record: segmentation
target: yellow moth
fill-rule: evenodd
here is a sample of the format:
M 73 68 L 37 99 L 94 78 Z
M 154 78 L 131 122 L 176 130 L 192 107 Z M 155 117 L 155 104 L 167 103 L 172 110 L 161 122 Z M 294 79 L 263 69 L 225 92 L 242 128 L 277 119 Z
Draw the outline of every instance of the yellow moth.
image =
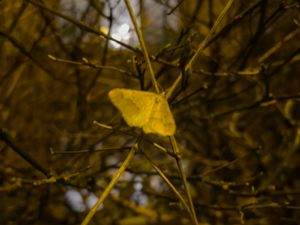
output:
M 170 136 L 174 134 L 176 129 L 176 125 L 172 114 L 170 110 L 168 102 L 163 94 L 156 94 L 151 92 L 145 91 L 140 91 L 128 89 L 117 88 L 110 91 L 108 95 L 111 101 L 116 107 L 121 112 L 124 119 L 129 126 L 138 127 L 142 128 L 145 133 L 154 133 L 159 134 L 163 136 Z

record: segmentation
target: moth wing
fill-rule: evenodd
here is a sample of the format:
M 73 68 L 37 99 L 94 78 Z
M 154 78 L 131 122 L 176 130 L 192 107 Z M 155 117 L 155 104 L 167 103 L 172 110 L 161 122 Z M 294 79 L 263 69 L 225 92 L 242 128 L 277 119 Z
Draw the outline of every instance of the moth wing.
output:
M 121 112 L 124 119 L 129 126 L 141 127 L 148 122 L 153 106 L 155 99 L 157 95 L 151 92 L 139 91 L 128 89 L 123 89 L 117 88 L 109 91 L 109 97 L 111 101 L 116 107 Z
M 160 95 L 156 96 L 155 104 L 153 105 L 151 113 L 148 121 L 144 125 L 142 130 L 146 133 L 155 133 L 159 134 L 163 136 L 170 136 L 174 134 L 176 130 L 176 125 L 168 103 L 164 96 Z

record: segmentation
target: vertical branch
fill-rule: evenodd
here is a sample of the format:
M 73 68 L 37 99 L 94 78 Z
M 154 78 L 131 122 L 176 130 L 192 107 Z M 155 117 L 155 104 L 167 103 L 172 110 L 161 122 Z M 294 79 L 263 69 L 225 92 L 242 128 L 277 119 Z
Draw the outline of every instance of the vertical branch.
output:
M 125 0 L 125 3 L 126 5 L 132 21 L 135 28 L 136 33 L 138 37 L 139 42 L 144 56 L 146 61 L 147 66 L 151 77 L 152 83 L 157 93 L 161 93 L 160 92 L 155 76 L 150 60 L 150 58 L 146 47 L 142 33 L 138 26 L 138 24 L 135 16 L 131 5 L 129 1 L 130 0 Z
M 155 88 L 157 93 L 159 93 L 159 90 L 151 64 L 146 46 L 143 38 L 142 33 L 139 28 L 131 6 L 129 1 L 125 0 L 126 5 L 130 15 L 136 31 L 146 62 L 152 79 L 152 82 Z M 178 161 L 177 159 L 177 162 L 182 178 L 184 182 L 185 189 L 187 193 L 189 204 L 190 204 L 190 208 L 194 223 L 197 225 L 198 224 L 197 219 L 192 200 L 191 196 L 186 179 L 186 177 L 182 169 L 182 164 L 180 160 Z M 171 144 L 176 143 L 175 139 L 172 135 L 171 140 L 175 140 Z M 179 151 L 178 146 L 173 148 L 177 150 L 174 152 Z M 191 62 L 187 63 L 191 65 Z
M 179 172 L 187 195 L 189 205 L 192 215 L 193 220 L 196 225 L 198 224 L 196 212 L 195 211 L 193 202 L 191 194 L 187 180 L 186 176 L 183 169 L 182 162 L 180 155 L 180 150 L 178 146 L 177 142 L 174 136 L 170 136 L 170 139 L 174 153 L 180 157 L 176 157 L 176 161 Z
M 217 27 L 224 17 L 232 5 L 234 1 L 235 0 L 229 0 L 228 2 L 222 11 L 211 29 L 204 39 L 200 44 L 196 52 L 190 60 L 185 66 L 184 71 L 188 71 L 199 54 L 199 53 L 205 49 L 206 45 L 210 39 L 211 37 L 215 32 L 217 28 Z M 177 157 L 176 160 L 177 164 L 187 195 L 189 203 L 193 215 L 194 223 L 198 225 L 197 218 L 193 204 L 192 197 L 189 189 L 187 180 L 185 174 L 183 170 L 182 163 L 180 157 Z M 169 98 L 179 84 L 182 78 L 182 74 L 180 74 L 167 93 L 167 98 Z M 177 142 L 174 136 L 171 136 L 170 139 L 175 154 L 180 155 L 180 150 L 179 150 Z

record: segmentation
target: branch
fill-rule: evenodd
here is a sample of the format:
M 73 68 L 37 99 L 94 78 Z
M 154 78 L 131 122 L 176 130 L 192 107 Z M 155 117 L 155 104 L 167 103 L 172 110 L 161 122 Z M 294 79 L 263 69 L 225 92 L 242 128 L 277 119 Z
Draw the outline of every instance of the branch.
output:
M 0 140 L 4 141 L 9 147 L 19 155 L 26 161 L 30 164 L 36 169 L 48 177 L 51 177 L 50 173 L 41 165 L 33 158 L 17 145 L 14 142 L 14 141 L 10 135 L 1 128 L 0 129 Z

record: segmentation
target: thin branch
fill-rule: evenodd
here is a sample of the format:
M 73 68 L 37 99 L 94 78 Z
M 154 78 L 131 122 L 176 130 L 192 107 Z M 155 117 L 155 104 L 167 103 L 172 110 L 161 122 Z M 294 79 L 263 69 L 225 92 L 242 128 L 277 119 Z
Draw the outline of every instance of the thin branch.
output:
M 99 208 L 106 198 L 125 170 L 126 169 L 133 158 L 137 148 L 138 148 L 137 143 L 131 148 L 131 149 L 125 160 L 122 165 L 116 173 L 96 203 L 93 207 L 89 212 L 81 224 L 82 225 L 88 225 L 88 224 L 91 220 L 97 211 L 98 207 Z
M 167 177 L 159 168 L 151 159 L 145 152 L 143 152 L 143 156 L 148 160 L 151 165 L 162 178 L 169 186 L 173 191 L 180 201 L 190 215 L 193 220 L 194 220 L 194 216 L 186 202 L 182 196 L 178 191 Z M 195 223 L 196 225 L 198 224 L 196 220 Z
M 12 137 L 6 132 L 2 129 L 0 127 L 0 140 L 4 141 L 9 147 L 19 155 L 32 166 L 36 169 L 42 173 L 46 176 L 49 177 L 51 176 L 47 169 L 46 169 L 31 156 L 25 151 L 18 146 L 14 141 Z
M 200 44 L 198 47 L 198 48 L 193 56 L 185 66 L 184 70 L 185 72 L 189 70 L 191 67 L 193 63 L 198 56 L 207 46 L 208 41 L 209 41 L 214 34 L 215 34 L 217 27 L 223 19 L 224 17 L 231 7 L 234 1 L 235 0 L 229 0 L 224 8 L 218 17 L 212 28 L 211 28 L 209 32 L 204 39 Z M 168 99 L 173 93 L 177 87 L 180 83 L 182 78 L 182 71 L 178 76 L 177 78 L 169 89 L 166 96 L 167 96 Z
M 188 198 L 188 201 L 189 205 L 192 215 L 193 222 L 197 225 L 198 224 L 196 212 L 195 211 L 193 202 L 190 190 L 185 173 L 183 169 L 182 162 L 180 155 L 180 150 L 178 146 L 177 142 L 174 136 L 170 136 L 170 141 L 175 154 L 176 155 L 180 156 L 175 158 L 177 159 L 176 160 L 177 166 L 179 170 L 180 175 L 183 182 L 184 187 Z
M 134 25 L 138 39 L 140 43 L 141 48 L 146 61 L 147 66 L 152 80 L 152 83 L 157 93 L 161 93 L 160 92 L 155 76 L 150 60 L 149 54 L 145 44 L 143 36 L 141 31 L 139 27 L 135 16 L 131 5 L 129 0 L 125 0 L 125 3 L 126 5 L 132 21 Z
M 126 74 L 127 75 L 133 77 L 130 73 L 125 70 L 119 69 L 118 67 L 110 66 L 106 66 L 95 64 L 91 62 L 85 58 L 82 58 L 82 61 L 78 61 L 70 60 L 66 59 L 58 58 L 52 55 L 48 55 L 48 57 L 52 60 L 56 62 L 58 62 L 75 65 L 82 66 L 86 66 L 92 68 L 98 69 L 102 69 L 116 71 L 120 73 Z

